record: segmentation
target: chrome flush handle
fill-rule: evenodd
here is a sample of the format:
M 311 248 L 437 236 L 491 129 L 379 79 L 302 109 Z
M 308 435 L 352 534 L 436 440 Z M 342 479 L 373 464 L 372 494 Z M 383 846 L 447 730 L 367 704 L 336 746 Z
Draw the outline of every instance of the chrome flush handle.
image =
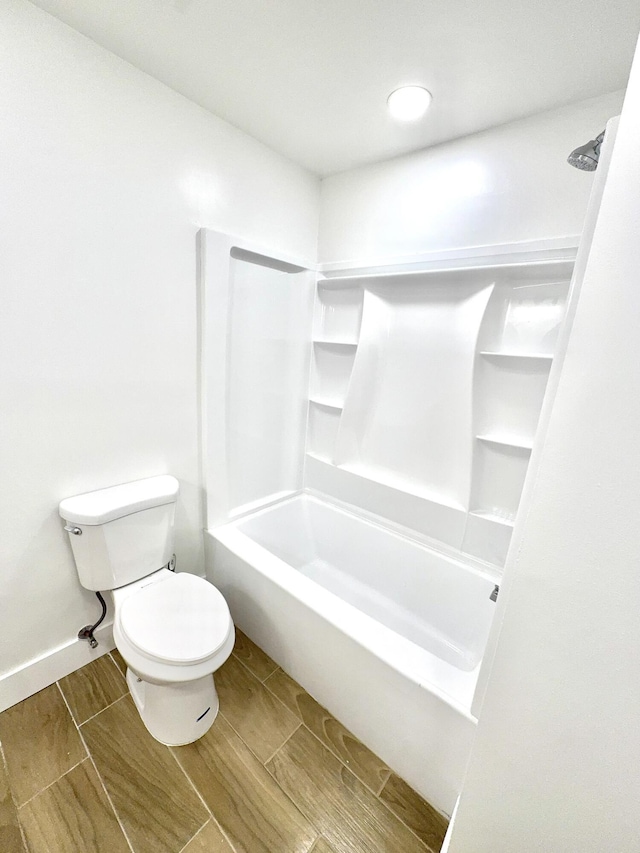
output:
M 65 525 L 64 530 L 74 535 L 82 535 L 82 531 L 80 527 L 69 525 Z

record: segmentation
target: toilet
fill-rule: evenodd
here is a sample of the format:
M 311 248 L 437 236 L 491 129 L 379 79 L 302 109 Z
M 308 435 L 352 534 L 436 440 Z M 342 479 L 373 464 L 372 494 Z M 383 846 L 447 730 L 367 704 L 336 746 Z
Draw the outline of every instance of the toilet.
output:
M 80 582 L 87 590 L 112 592 L 114 608 L 113 636 L 116 646 L 127 664 L 127 683 L 142 720 L 152 736 L 164 744 L 175 746 L 192 742 L 203 736 L 213 723 L 219 707 L 213 674 L 228 658 L 234 645 L 235 631 L 228 607 L 221 593 L 209 582 L 195 575 L 173 572 L 174 517 L 180 483 L 171 475 L 161 475 L 64 499 L 59 506 L 59 513 L 66 523 Z

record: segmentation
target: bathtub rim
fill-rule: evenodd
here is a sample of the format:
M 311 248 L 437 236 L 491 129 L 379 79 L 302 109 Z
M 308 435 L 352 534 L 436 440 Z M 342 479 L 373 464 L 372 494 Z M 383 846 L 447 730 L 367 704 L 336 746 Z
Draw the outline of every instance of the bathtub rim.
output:
M 277 493 L 264 501 L 245 505 L 229 515 L 228 519 L 205 530 L 213 532 L 229 525 L 237 525 L 251 517 L 257 517 L 275 508 L 294 501 L 302 497 L 327 505 L 365 524 L 379 528 L 396 537 L 426 548 L 463 567 L 465 571 L 470 571 L 493 583 L 500 583 L 503 573 L 501 568 L 485 560 L 463 552 L 451 545 L 367 510 L 310 487 L 306 487 L 295 491 Z

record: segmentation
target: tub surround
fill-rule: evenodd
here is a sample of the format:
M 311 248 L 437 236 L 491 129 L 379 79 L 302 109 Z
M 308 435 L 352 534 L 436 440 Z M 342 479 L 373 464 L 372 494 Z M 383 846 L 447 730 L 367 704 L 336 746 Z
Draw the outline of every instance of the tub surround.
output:
M 262 254 L 254 246 L 225 235 L 201 231 L 203 450 L 207 502 L 206 575 L 227 598 L 235 622 L 430 802 L 449 815 L 459 793 L 475 730 L 472 703 L 495 605 L 489 598 L 500 576 L 508 548 L 568 295 L 573 263 L 564 250 L 554 259 L 547 250 L 537 259 L 513 246 L 507 263 L 496 257 L 456 259 L 456 265 L 370 269 L 355 275 L 333 270 L 325 276 L 290 260 Z
M 457 259 L 455 267 L 413 269 L 410 265 L 355 275 L 333 271 L 328 277 L 287 259 L 261 255 L 246 242 L 203 229 L 200 235 L 201 256 L 203 437 L 208 529 L 303 490 L 314 491 L 440 542 L 500 570 L 506 557 L 569 289 L 574 263 L 568 257 L 532 259 L 527 246 L 520 263 L 513 245 L 507 264 L 496 257 Z

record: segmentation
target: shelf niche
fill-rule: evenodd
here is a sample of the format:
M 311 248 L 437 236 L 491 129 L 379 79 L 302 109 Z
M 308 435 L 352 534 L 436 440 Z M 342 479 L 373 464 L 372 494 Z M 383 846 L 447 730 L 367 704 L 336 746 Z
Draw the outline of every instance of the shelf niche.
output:
M 309 419 L 307 453 L 315 458 L 326 462 L 333 463 L 335 455 L 335 449 L 341 414 L 341 408 L 330 405 L 314 400 L 310 400 L 309 407 Z
M 551 359 L 555 351 L 558 333 L 563 321 L 569 284 L 569 280 L 541 280 L 524 282 L 501 282 L 496 285 L 483 326 L 479 349 L 484 353 L 495 353 L 505 357 L 544 358 Z
M 314 324 L 313 339 L 319 343 L 335 343 L 339 345 L 357 344 L 359 337 L 362 317 L 363 289 L 358 285 L 343 286 L 329 281 L 318 281 L 316 309 Z
M 338 408 L 342 408 L 346 396 L 354 361 L 356 346 L 333 342 L 315 341 L 313 349 L 310 396 L 312 400 L 325 403 Z
M 517 512 L 529 460 L 530 449 L 484 441 L 477 442 L 474 464 L 474 488 L 472 493 L 470 513 L 501 523 L 513 524 Z

